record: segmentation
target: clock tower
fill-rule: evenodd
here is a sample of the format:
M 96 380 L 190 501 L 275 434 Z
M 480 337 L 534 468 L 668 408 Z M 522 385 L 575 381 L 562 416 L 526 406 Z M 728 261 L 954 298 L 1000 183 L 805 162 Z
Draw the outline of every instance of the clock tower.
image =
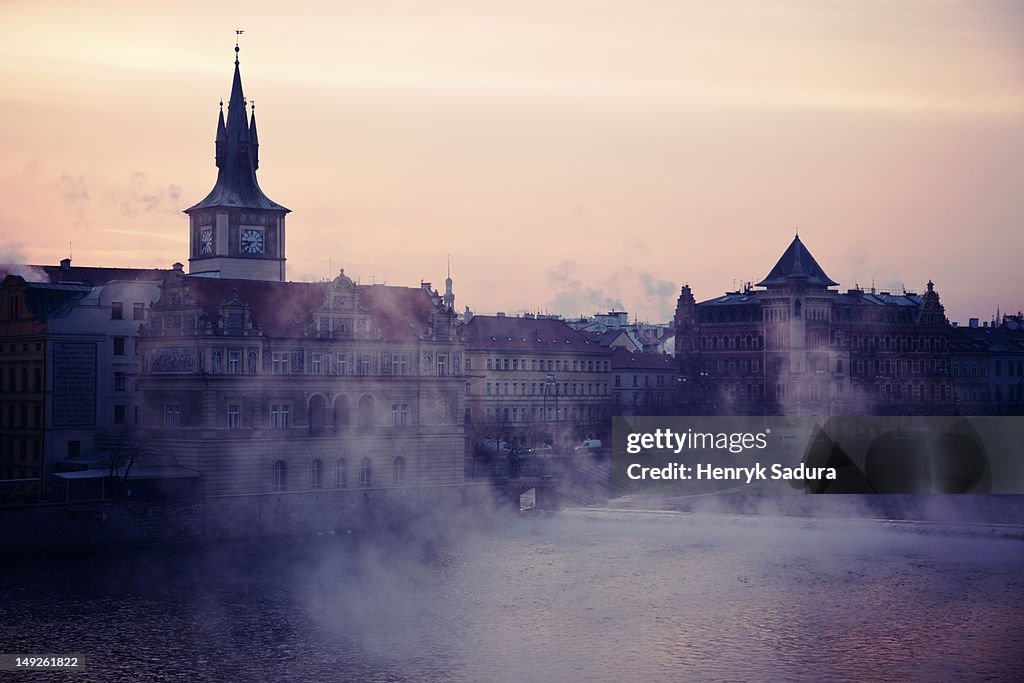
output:
M 239 48 L 236 43 L 234 72 L 226 124 L 222 102 L 217 127 L 215 155 L 218 174 L 215 186 L 204 199 L 185 211 L 190 220 L 190 240 L 189 271 L 191 275 L 208 277 L 279 281 L 285 281 L 285 217 L 289 210 L 268 198 L 259 187 L 256 176 L 258 165 L 258 139 L 254 105 L 249 118 L 241 81 L 238 56 Z

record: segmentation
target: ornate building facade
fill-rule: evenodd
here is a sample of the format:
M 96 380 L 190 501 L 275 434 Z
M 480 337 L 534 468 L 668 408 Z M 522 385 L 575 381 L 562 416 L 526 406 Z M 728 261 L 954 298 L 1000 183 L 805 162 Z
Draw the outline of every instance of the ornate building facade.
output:
M 683 410 L 692 413 L 794 415 L 948 414 L 953 410 L 949 336 L 951 328 L 931 281 L 923 294 L 878 292 L 853 289 L 841 294 L 797 236 L 764 280 L 753 286 L 698 303 L 688 285 L 683 287 L 675 309 L 676 355 L 679 364 L 678 401 Z
M 282 496 L 300 492 L 311 493 L 303 505 L 331 503 L 325 510 L 358 507 L 373 497 L 411 497 L 426 489 L 459 486 L 463 481 L 462 343 L 456 328 L 456 316 L 422 288 L 357 285 L 342 273 L 330 283 L 288 283 L 200 278 L 176 274 L 164 282 L 142 333 L 140 349 L 142 367 L 138 382 L 142 398 L 141 436 L 155 455 L 173 456 L 177 464 L 202 473 L 207 500 L 272 495 L 287 509 Z

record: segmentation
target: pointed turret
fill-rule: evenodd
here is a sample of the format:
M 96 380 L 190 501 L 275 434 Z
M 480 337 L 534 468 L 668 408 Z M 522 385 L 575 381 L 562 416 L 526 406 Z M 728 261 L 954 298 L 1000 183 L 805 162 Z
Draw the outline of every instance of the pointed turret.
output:
M 253 101 L 251 104 L 251 116 L 249 126 L 249 136 L 252 162 L 254 170 L 258 170 L 259 166 L 258 153 L 258 149 L 259 145 L 258 140 L 257 128 L 255 116 L 255 105 Z
M 785 286 L 792 280 L 801 280 L 808 286 L 827 287 L 839 284 L 828 277 L 801 241 L 798 234 L 765 279 L 758 283 L 758 286 L 771 287 Z
M 216 165 L 219 169 L 223 163 L 226 151 L 227 135 L 223 109 L 223 100 L 221 100 L 218 118 L 217 130 L 215 146 L 215 153 Z

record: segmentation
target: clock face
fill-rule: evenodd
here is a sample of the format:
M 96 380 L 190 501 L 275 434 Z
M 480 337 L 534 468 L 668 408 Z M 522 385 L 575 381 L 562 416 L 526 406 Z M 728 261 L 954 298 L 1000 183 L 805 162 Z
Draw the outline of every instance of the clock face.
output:
M 207 228 L 200 231 L 200 252 L 203 254 L 213 254 L 213 233 L 211 228 Z
M 264 247 L 264 239 L 262 231 L 254 229 L 244 229 L 241 233 L 240 244 L 242 253 L 259 254 L 263 253 Z

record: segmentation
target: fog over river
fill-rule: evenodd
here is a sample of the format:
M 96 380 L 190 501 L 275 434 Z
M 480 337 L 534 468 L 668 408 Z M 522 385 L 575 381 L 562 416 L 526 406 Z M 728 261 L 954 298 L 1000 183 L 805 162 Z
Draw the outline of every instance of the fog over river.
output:
M 450 526 L 444 533 L 436 522 L 424 523 L 388 539 L 342 535 L 201 547 L 149 548 L 8 563 L 0 571 L 0 653 L 81 654 L 89 672 L 35 675 L 45 680 L 490 681 L 566 681 L 799 680 L 1018 679 L 1024 663 L 1024 541 L 987 535 L 963 536 L 934 529 L 894 528 L 877 522 L 666 513 L 569 511 Z

